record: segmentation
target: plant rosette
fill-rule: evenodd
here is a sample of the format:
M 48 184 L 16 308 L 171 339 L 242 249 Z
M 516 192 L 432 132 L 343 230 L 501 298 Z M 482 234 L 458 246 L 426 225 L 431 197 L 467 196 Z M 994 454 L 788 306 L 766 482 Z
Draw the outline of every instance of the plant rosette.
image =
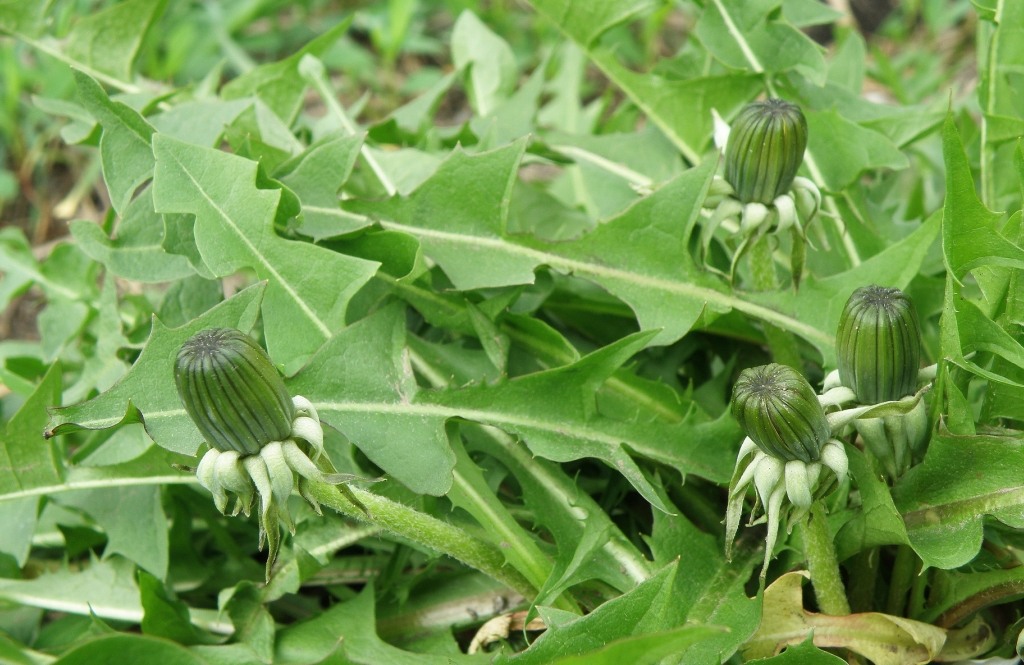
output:
M 202 330 L 184 343 L 177 356 L 174 372 L 178 392 L 185 409 L 210 447 L 200 460 L 196 472 L 198 482 L 212 494 L 216 508 L 226 515 L 231 497 L 235 498 L 231 516 L 242 512 L 248 517 L 257 497 L 259 501 L 259 549 L 268 546 L 266 574 L 268 580 L 280 549 L 282 524 L 294 535 L 295 525 L 287 507 L 287 500 L 296 488 L 317 514 L 321 514 L 320 505 L 308 490 L 308 482 L 323 482 L 336 485 L 358 507 L 365 509 L 343 483 L 359 479 L 354 475 L 334 473 L 324 454 L 324 434 L 316 409 L 310 401 L 301 396 L 289 397 L 283 381 L 264 350 L 243 332 L 227 328 Z
M 725 173 L 714 178 L 703 206 L 708 212 L 701 231 L 701 251 L 706 267 L 715 270 L 708 262 L 710 245 L 718 229 L 724 228 L 739 243 L 732 257 L 728 277 L 732 279 L 739 261 L 751 246 L 769 234 L 776 236 L 788 232 L 792 235 L 791 264 L 795 284 L 803 268 L 807 226 L 817 217 L 822 201 L 821 192 L 812 180 L 796 175 L 804 157 L 808 135 L 806 119 L 798 106 L 780 99 L 769 99 L 749 104 L 741 110 L 730 127 L 715 113 L 715 143 L 724 151 Z

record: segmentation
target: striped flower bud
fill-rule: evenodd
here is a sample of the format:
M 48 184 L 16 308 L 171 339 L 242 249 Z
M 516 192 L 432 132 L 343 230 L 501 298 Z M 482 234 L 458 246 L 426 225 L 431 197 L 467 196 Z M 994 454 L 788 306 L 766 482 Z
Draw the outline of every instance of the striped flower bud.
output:
M 839 374 L 842 384 L 852 389 L 861 403 L 870 404 L 899 399 L 915 392 L 921 356 L 921 335 L 917 316 L 912 303 L 900 289 L 869 285 L 856 290 L 847 302 L 841 315 L 836 340 Z
M 748 437 L 766 453 L 782 461 L 814 462 L 819 460 L 822 448 L 830 439 L 830 429 L 823 409 L 814 390 L 802 375 L 790 367 L 775 363 L 743 370 L 733 388 L 732 401 L 732 413 Z
M 733 123 L 726 147 L 725 158 L 726 167 L 725 178 L 734 189 L 736 197 L 743 203 L 756 202 L 769 205 L 779 196 L 789 191 L 804 156 L 808 133 L 806 120 L 799 107 L 778 98 L 748 104 L 739 114 Z
M 293 404 L 281 377 L 263 349 L 248 336 L 237 330 L 224 328 L 202 330 L 184 343 L 177 356 L 174 372 L 178 393 L 186 411 L 210 446 L 217 451 L 235 451 L 244 456 L 258 453 L 269 442 L 283 440 L 290 435 L 295 412 Z

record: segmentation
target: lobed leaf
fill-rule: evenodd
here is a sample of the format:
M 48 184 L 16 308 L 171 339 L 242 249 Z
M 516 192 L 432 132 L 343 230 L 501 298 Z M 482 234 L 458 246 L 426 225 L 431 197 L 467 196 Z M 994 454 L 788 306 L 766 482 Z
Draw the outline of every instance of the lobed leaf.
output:
M 794 332 L 824 350 L 833 346 L 832 335 L 778 310 L 759 305 L 733 293 L 720 280 L 696 268 L 687 250 L 688 237 L 695 223 L 716 165 L 711 161 L 683 173 L 591 233 L 573 242 L 549 243 L 527 237 L 510 235 L 505 228 L 511 188 L 524 148 L 522 142 L 474 156 L 457 149 L 425 183 L 408 197 L 397 197 L 380 202 L 358 201 L 345 207 L 378 219 L 383 227 L 417 236 L 426 254 L 439 263 L 456 287 L 462 290 L 533 283 L 535 269 L 542 266 L 590 279 L 626 302 L 634 310 L 642 330 L 660 329 L 651 344 L 668 344 L 676 341 L 700 320 L 735 309 Z
M 153 210 L 152 189 L 146 188 L 122 211 L 122 216 L 115 237 L 108 237 L 101 226 L 88 220 L 74 220 L 68 225 L 78 247 L 93 260 L 100 263 L 114 275 L 141 282 L 169 282 L 185 278 L 196 273 L 188 261 L 183 255 L 169 252 L 164 246 L 166 236 L 164 219 Z
M 107 543 L 104 549 L 104 557 L 120 554 L 161 580 L 166 578 L 169 561 L 169 551 L 167 519 L 162 506 L 160 485 L 156 482 L 146 486 L 122 485 L 115 480 L 104 487 L 76 490 L 61 493 L 54 497 L 61 504 L 69 508 L 83 511 L 91 517 L 107 536 Z
M 773 13 L 781 4 L 780 0 L 748 0 L 738 3 L 727 3 L 720 0 L 706 0 L 702 14 L 695 31 L 696 36 L 716 58 L 732 69 L 751 70 L 758 74 L 766 72 L 774 74 L 797 70 L 819 85 L 824 83 L 826 71 L 822 49 L 807 36 L 785 21 L 775 17 Z
M 169 329 L 154 317 L 152 331 L 143 352 L 125 376 L 108 390 L 87 402 L 53 410 L 47 432 L 51 436 L 87 429 L 106 429 L 122 423 L 144 421 L 149 435 L 164 449 L 193 456 L 202 443 L 199 433 L 181 405 L 173 379 L 173 361 L 181 344 L 198 331 L 212 327 L 232 327 L 244 330 L 250 330 L 258 317 L 260 303 L 266 284 L 259 284 L 245 289 L 182 327 Z
M 829 159 L 818 162 L 823 183 L 828 190 L 840 192 L 853 183 L 861 173 L 869 170 L 884 169 L 900 170 L 908 167 L 909 163 L 906 157 L 889 138 L 878 131 L 864 127 L 843 117 L 833 109 L 823 111 L 807 111 L 809 150 L 815 155 L 829 155 Z
M 287 367 L 295 365 L 307 358 L 342 326 L 346 308 L 353 295 L 374 275 L 378 264 L 350 257 L 313 245 L 285 239 L 276 235 L 273 226 L 281 196 L 280 190 L 257 188 L 257 163 L 227 153 L 188 144 L 157 134 L 153 139 L 156 166 L 153 196 L 154 206 L 158 212 L 188 213 L 196 216 L 194 232 L 195 241 L 204 262 L 217 276 L 227 276 L 243 268 L 252 268 L 259 278 L 268 280 L 263 312 L 268 351 L 273 358 Z
M 51 405 L 59 403 L 61 391 L 61 368 L 59 363 L 53 363 L 35 390 L 6 424 L 3 438 L 0 442 L 0 497 L 17 492 L 61 482 L 64 475 L 64 465 L 55 447 L 42 441 L 42 436 L 47 418 L 47 410 Z
M 531 3 L 566 34 L 582 46 L 589 47 L 602 35 L 610 29 L 652 9 L 655 4 L 650 0 L 629 0 L 625 1 L 609 0 L 588 1 L 584 0 L 542 0 Z
M 74 572 L 65 567 L 32 579 L 0 579 L 0 598 L 26 606 L 40 608 L 52 611 L 100 618 L 138 624 L 144 616 L 134 566 L 125 559 L 116 556 L 104 561 L 91 561 L 79 572 Z M 222 633 L 231 630 L 218 620 L 216 611 L 192 610 L 192 621 L 198 625 Z M 101 657 L 100 662 L 109 660 Z M 97 662 L 86 660 L 77 662 Z
M 345 19 L 328 29 L 293 54 L 280 60 L 261 65 L 230 81 L 221 91 L 222 98 L 227 101 L 252 97 L 259 98 L 283 123 L 290 124 L 294 121 L 302 106 L 306 83 L 299 74 L 298 65 L 303 56 L 308 54 L 319 57 L 339 39 L 349 28 L 351 19 Z
M 994 227 L 1002 216 L 987 209 L 976 193 L 973 178 L 961 140 L 951 114 L 947 114 L 943 130 L 943 152 L 946 165 L 946 197 L 943 210 L 943 253 L 946 266 L 953 278 L 959 283 L 971 269 L 983 265 L 1001 265 L 1024 269 L 1024 250 L 1000 234 Z
M 98 662 L 117 662 L 121 659 L 130 659 L 132 663 L 147 664 L 159 663 L 163 665 L 205 665 L 206 661 L 183 646 L 166 640 L 148 636 L 119 633 L 98 637 L 72 649 L 57 661 L 61 665 L 91 665 Z
M 452 30 L 451 42 L 452 60 L 456 68 L 468 70 L 469 83 L 468 91 L 477 114 L 482 117 L 490 114 L 498 105 L 512 94 L 517 82 L 517 68 L 514 55 L 508 44 L 491 30 L 472 11 L 464 10 L 456 20 Z
M 348 136 L 337 133 L 328 135 L 313 143 L 301 153 L 279 166 L 274 175 L 298 197 L 302 210 L 298 231 L 303 235 L 317 240 L 350 233 L 366 226 L 367 220 L 353 216 L 341 209 L 339 195 L 341 188 L 350 174 L 363 144 L 363 135 Z
M 340 431 L 366 454 L 379 467 L 415 492 L 441 496 L 451 488 L 455 456 L 448 443 L 443 424 L 453 413 L 415 406 L 417 388 L 405 348 L 405 323 L 402 307 L 391 306 L 359 321 L 338 333 L 313 356 L 306 367 L 287 382 L 290 392 L 305 397 L 313 402 L 322 420 Z
M 100 155 L 105 181 L 111 196 L 111 205 L 118 214 L 124 215 L 129 203 L 137 188 L 152 177 L 154 161 L 151 145 L 151 140 L 155 130 L 139 113 L 124 103 L 112 100 L 95 80 L 84 72 L 75 71 L 75 81 L 79 100 L 104 128 L 100 140 Z
M 900 512 L 896 509 L 889 489 L 862 450 L 847 444 L 846 449 L 851 475 L 860 495 L 860 506 L 851 510 L 852 516 L 839 530 L 835 542 L 838 559 L 842 561 L 859 552 L 889 544 L 909 544 L 907 530 Z
M 959 435 L 940 430 L 932 439 L 923 463 L 911 469 L 893 488 L 893 500 L 903 516 L 910 542 L 927 567 L 954 568 L 965 564 L 976 556 L 982 544 L 984 516 L 990 515 L 1015 528 L 1024 528 L 1024 488 L 1019 471 L 1024 463 L 1024 442 L 1014 435 Z
M 646 345 L 653 333 L 639 333 L 603 348 L 569 365 L 517 378 L 497 384 L 421 393 L 414 402 L 427 408 L 434 407 L 438 412 L 496 426 L 520 437 L 534 454 L 553 461 L 564 462 L 590 457 L 600 459 L 623 475 L 653 505 L 663 511 L 671 512 L 633 458 L 637 455 L 670 465 L 684 475 L 691 473 L 720 480 L 727 478 L 731 469 L 728 454 L 735 439 L 732 428 L 722 429 L 713 424 L 698 426 L 691 422 L 667 423 L 655 420 L 620 420 L 601 415 L 594 401 L 597 388 L 623 363 Z
M 677 576 L 675 609 L 680 623 L 727 627 L 728 631 L 708 636 L 687 651 L 681 662 L 688 665 L 727 661 L 753 635 L 762 619 L 760 597 L 748 598 L 746 586 L 754 566 L 761 561 L 761 549 L 744 540 L 734 549 L 732 559 L 727 561 L 719 537 L 700 531 L 687 517 L 656 513 L 649 543 L 657 562 L 678 560 L 686 567 L 686 575 Z
M 650 72 L 634 72 L 622 64 L 611 49 L 602 47 L 598 42 L 599 37 L 613 27 L 647 12 L 653 6 L 649 0 L 586 2 L 579 0 L 533 0 L 532 5 L 584 50 L 588 56 L 617 87 L 662 130 L 691 164 L 700 163 L 703 149 L 710 141 L 712 125 L 712 107 L 724 116 L 729 116 L 757 93 L 761 86 L 758 76 L 709 76 L 685 80 Z
M 498 460 L 513 476 L 522 489 L 523 500 L 532 513 L 535 524 L 544 528 L 551 534 L 559 550 L 574 551 L 587 537 L 587 531 L 608 534 L 599 550 L 593 551 L 586 566 L 588 573 L 622 591 L 628 590 L 650 576 L 650 563 L 590 495 L 581 491 L 574 478 L 569 476 L 560 466 L 535 456 L 515 438 L 491 427 L 465 425 L 462 429 L 467 436 L 467 444 L 476 452 L 482 452 Z
M 273 662 L 282 665 L 311 665 L 322 662 L 333 654 L 342 653 L 346 662 L 362 665 L 376 665 L 381 662 L 397 665 L 446 665 L 466 663 L 484 663 L 490 661 L 490 654 L 472 656 L 445 654 L 418 654 L 406 651 L 385 642 L 378 637 L 375 628 L 375 605 L 373 584 L 368 584 L 361 593 L 349 601 L 340 603 L 317 614 L 314 618 L 281 630 L 277 637 Z
M 543 597 L 542 587 L 552 573 L 551 560 L 543 553 L 532 535 L 516 521 L 508 507 L 503 504 L 489 485 L 480 468 L 472 459 L 456 436 L 450 444 L 456 456 L 456 464 L 453 475 L 453 483 L 447 494 L 450 502 L 471 514 L 493 543 L 501 547 L 510 565 L 516 568 L 535 588 L 541 589 L 537 597 Z
M 674 616 L 672 592 L 678 572 L 678 562 L 674 562 L 635 588 L 612 600 L 605 602 L 585 617 L 572 617 L 558 625 L 542 610 L 549 628 L 524 652 L 497 659 L 498 663 L 514 663 L 518 665 L 555 662 L 562 658 L 579 657 L 592 654 L 617 641 L 673 629 L 680 625 L 671 620 Z M 710 632 L 708 628 L 693 626 L 699 629 L 698 635 L 705 638 Z
M 806 573 L 793 572 L 785 574 L 770 585 L 764 592 L 764 619 L 757 632 L 746 645 L 743 653 L 746 658 L 765 658 L 776 654 L 786 645 L 800 644 L 813 636 L 813 644 L 822 647 L 836 647 L 847 648 L 866 657 L 878 665 L 898 665 L 929 662 L 939 654 L 946 640 L 945 632 L 940 628 L 905 618 L 878 613 L 860 613 L 843 616 L 831 616 L 809 612 L 803 609 L 801 586 Z
M 81 17 L 66 40 L 65 53 L 69 58 L 99 73 L 105 74 L 116 80 L 127 82 L 132 81 L 132 68 L 146 34 L 165 7 L 166 0 L 125 0 L 95 13 Z

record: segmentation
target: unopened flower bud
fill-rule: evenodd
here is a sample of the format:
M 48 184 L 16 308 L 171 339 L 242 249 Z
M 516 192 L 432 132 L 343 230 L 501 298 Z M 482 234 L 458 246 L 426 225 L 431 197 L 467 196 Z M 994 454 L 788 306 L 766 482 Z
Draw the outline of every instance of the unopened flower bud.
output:
M 766 453 L 784 461 L 814 462 L 819 460 L 822 447 L 828 442 L 831 431 L 825 414 L 812 387 L 802 375 L 790 367 L 776 363 L 743 370 L 734 387 L 732 397 L 732 413 L 748 437 Z
M 244 456 L 258 453 L 268 443 L 285 439 L 290 435 L 294 413 L 294 406 L 281 377 L 265 352 L 256 342 L 240 331 L 226 328 L 202 330 L 185 342 L 177 355 L 174 372 L 178 392 L 186 411 L 210 446 L 217 451 L 235 451 Z
M 789 191 L 803 159 L 807 143 L 808 132 L 806 120 L 799 107 L 779 99 L 769 99 L 748 104 L 734 120 L 727 143 L 725 155 L 725 178 L 734 188 L 736 197 L 743 203 L 757 202 L 769 205 L 779 196 Z
M 836 340 L 839 373 L 842 384 L 852 389 L 861 403 L 870 404 L 899 399 L 915 391 L 921 356 L 921 335 L 918 320 L 912 303 L 900 289 L 869 285 L 856 290 L 847 302 L 841 315 Z

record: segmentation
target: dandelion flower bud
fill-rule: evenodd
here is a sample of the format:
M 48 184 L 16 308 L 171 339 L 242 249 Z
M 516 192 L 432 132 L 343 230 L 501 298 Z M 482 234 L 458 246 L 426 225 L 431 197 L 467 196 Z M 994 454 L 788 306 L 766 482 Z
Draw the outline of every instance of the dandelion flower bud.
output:
M 734 189 L 736 197 L 743 203 L 757 202 L 769 205 L 779 196 L 788 192 L 804 157 L 808 134 L 806 120 L 799 107 L 778 98 L 748 104 L 739 114 L 733 123 L 725 152 L 725 178 Z
M 235 451 L 244 456 L 258 453 L 269 442 L 282 440 L 290 436 L 295 409 L 282 378 L 263 349 L 249 337 L 238 330 L 223 328 L 202 330 L 185 342 L 177 355 L 174 372 L 178 393 L 186 411 L 210 446 L 217 451 Z
M 900 289 L 869 285 L 856 290 L 847 302 L 841 315 L 836 339 L 839 375 L 842 384 L 852 389 L 861 403 L 870 404 L 899 399 L 915 391 L 921 356 L 921 335 L 918 320 L 912 303 Z
M 822 447 L 828 442 L 831 432 L 825 414 L 812 387 L 802 375 L 790 367 L 773 363 L 768 365 L 745 369 L 740 375 L 734 387 L 732 397 L 732 413 L 748 437 L 766 453 L 782 461 L 814 462 L 819 460 Z

